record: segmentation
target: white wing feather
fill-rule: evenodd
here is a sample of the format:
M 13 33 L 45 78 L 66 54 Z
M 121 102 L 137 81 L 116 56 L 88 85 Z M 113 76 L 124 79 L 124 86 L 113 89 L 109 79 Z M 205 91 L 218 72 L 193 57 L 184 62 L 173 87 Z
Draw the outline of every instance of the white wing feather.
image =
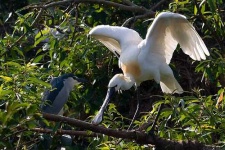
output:
M 131 44 L 136 44 L 138 45 L 142 40 L 142 39 L 137 32 L 131 29 L 124 27 L 114 26 L 104 25 L 100 25 L 95 27 L 89 32 L 89 34 L 98 40 L 103 44 L 111 51 L 115 54 L 115 50 L 120 56 L 122 48 L 121 46 L 125 46 Z
M 205 55 L 209 56 L 209 52 L 207 48 L 201 38 L 195 30 L 193 26 L 187 21 L 186 17 L 182 15 L 169 12 L 164 12 L 162 13 L 161 13 L 157 16 L 148 30 L 146 37 L 146 47 L 142 50 L 151 52 L 152 53 L 158 54 L 162 56 L 166 59 L 166 63 L 169 64 L 172 57 L 173 53 L 176 48 L 177 44 L 179 43 L 184 53 L 190 56 L 192 59 L 197 60 L 206 59 Z

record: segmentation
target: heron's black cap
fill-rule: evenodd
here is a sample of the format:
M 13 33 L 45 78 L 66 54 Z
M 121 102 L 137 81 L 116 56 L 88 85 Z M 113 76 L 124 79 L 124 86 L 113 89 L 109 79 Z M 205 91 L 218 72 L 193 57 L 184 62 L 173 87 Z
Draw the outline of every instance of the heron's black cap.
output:
M 80 78 L 76 76 L 72 73 L 67 73 L 69 74 L 65 74 L 61 76 L 63 78 L 61 79 L 66 79 L 70 77 L 71 77 L 75 80 L 81 83 L 88 83 L 88 80 L 84 79 L 85 78 Z

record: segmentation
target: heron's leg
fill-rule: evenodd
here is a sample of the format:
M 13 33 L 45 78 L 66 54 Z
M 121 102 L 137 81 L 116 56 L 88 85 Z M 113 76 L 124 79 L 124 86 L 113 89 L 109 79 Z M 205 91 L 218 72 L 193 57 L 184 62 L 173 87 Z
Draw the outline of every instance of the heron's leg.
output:
M 139 105 L 140 99 L 139 101 L 140 95 L 140 88 L 138 85 L 136 91 L 137 89 L 137 105 L 135 113 L 129 126 L 127 130 L 128 130 L 132 127 L 131 126 L 136 118 L 137 115 L 139 110 Z

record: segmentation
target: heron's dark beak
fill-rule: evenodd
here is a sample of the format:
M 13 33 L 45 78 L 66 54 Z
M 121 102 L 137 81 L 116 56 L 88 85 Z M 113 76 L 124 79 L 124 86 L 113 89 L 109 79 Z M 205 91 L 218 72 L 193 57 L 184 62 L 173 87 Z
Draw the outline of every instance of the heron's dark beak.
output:
M 79 78 L 75 76 L 73 76 L 73 79 L 80 83 L 89 83 L 88 80 L 81 78 Z
M 110 100 L 114 94 L 116 90 L 115 91 L 115 87 L 109 87 L 107 93 L 107 94 L 103 103 L 103 104 L 100 109 L 98 113 L 94 118 L 92 121 L 92 124 L 96 124 L 96 125 L 102 122 L 103 115 L 104 111 L 108 105 L 108 104 Z

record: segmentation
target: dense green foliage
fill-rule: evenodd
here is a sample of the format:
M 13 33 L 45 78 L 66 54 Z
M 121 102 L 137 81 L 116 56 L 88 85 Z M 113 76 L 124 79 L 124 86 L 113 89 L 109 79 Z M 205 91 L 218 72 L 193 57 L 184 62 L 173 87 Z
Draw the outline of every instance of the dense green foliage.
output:
M 101 105 L 107 90 L 107 85 L 112 76 L 121 71 L 118 67 L 116 57 L 97 41 L 86 36 L 93 26 L 102 24 L 121 25 L 129 18 L 141 14 L 106 5 L 91 3 L 65 3 L 44 9 L 39 18 L 34 22 L 40 10 L 37 6 L 42 3 L 30 0 L 26 3 L 21 3 L 14 1 L 2 1 L 0 5 L 0 27 L 1 31 L 0 42 L 0 102 L 1 106 L 0 113 L 0 149 L 30 149 L 36 146 L 42 147 L 42 133 L 35 132 L 31 129 L 39 127 L 39 121 L 44 121 L 54 131 L 61 127 L 76 130 L 83 130 L 61 123 L 50 122 L 42 118 L 40 107 L 42 94 L 45 89 L 51 89 L 49 82 L 52 76 L 56 77 L 65 73 L 73 73 L 90 81 L 91 84 L 75 87 L 66 106 L 65 116 L 90 122 Z M 141 112 L 131 128 L 137 129 L 148 121 L 153 122 L 156 115 L 159 104 L 166 103 L 158 120 L 155 134 L 168 139 L 177 140 L 196 140 L 208 145 L 218 145 L 223 146 L 225 142 L 224 94 L 225 85 L 225 50 L 224 39 L 225 35 L 224 24 L 225 17 L 224 13 L 225 5 L 222 0 L 193 1 L 189 0 L 182 1 L 175 0 L 170 2 L 163 3 L 155 9 L 156 13 L 163 11 L 177 12 L 187 16 L 188 20 L 193 23 L 196 29 L 206 43 L 211 55 L 205 61 L 195 62 L 181 51 L 178 47 L 170 64 L 178 81 L 186 92 L 181 95 L 166 95 L 162 93 L 160 87 L 153 81 L 146 81 L 141 86 Z M 126 130 L 134 113 L 136 106 L 136 98 L 135 87 L 130 90 L 116 95 L 105 114 L 102 125 L 108 128 Z M 116 145 L 119 139 L 103 135 L 98 137 L 73 137 L 73 144 L 67 147 L 72 149 L 87 148 L 108 149 L 112 148 L 123 149 L 149 148 L 149 145 L 141 145 L 125 140 Z M 137 31 L 144 37 L 151 22 L 150 17 L 134 20 L 127 25 Z M 150 1 L 133 0 L 136 5 L 151 9 L 158 1 L 154 0 Z M 51 148 L 55 149 L 60 141 L 60 136 L 53 133 L 54 137 Z M 182 99 L 185 103 L 183 108 L 177 106 Z M 123 4 L 121 0 L 113 0 L 112 2 Z M 25 5 L 38 3 L 30 8 Z M 150 127 L 144 130 L 149 131 Z M 220 104 L 216 103 L 220 99 Z

